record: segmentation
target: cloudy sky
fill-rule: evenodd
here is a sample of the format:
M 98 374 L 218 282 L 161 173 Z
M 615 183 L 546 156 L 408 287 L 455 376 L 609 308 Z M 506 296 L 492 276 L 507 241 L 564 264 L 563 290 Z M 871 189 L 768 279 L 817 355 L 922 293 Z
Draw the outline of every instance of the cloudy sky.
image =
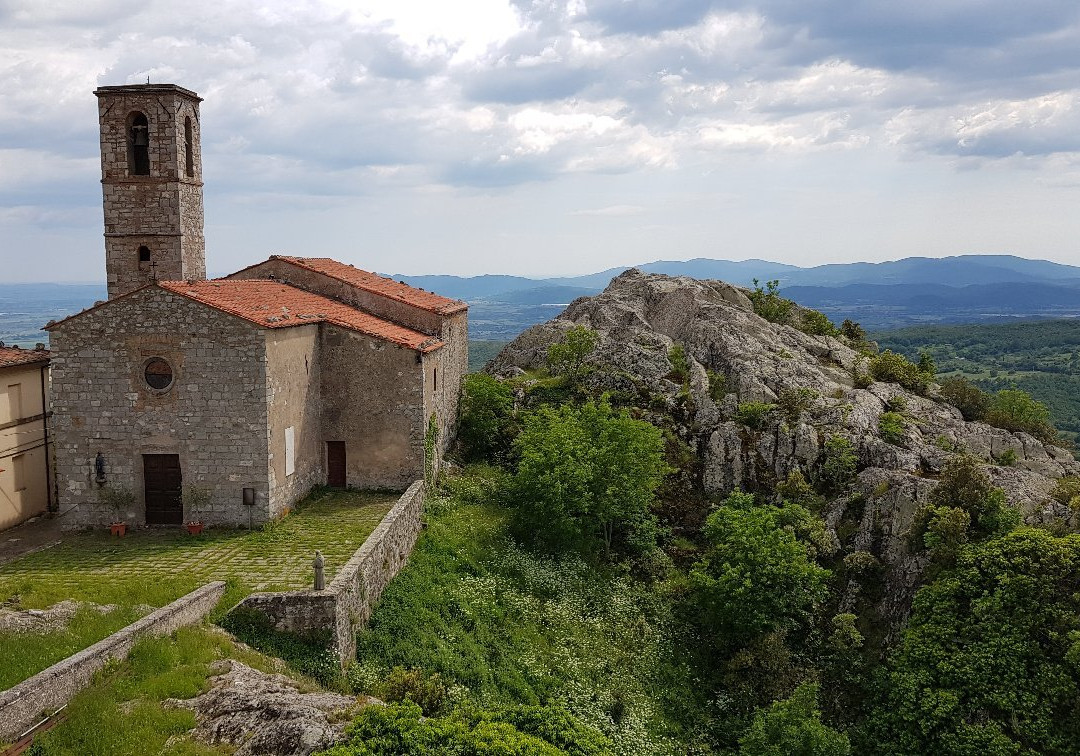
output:
M 334 257 L 380 272 L 563 275 L 658 259 L 757 257 L 800 264 L 1002 252 L 1080 264 L 1080 4 L 1072 0 L 639 0 L 332 0 L 327 2 L 220 0 L 0 0 L 0 281 L 101 280 L 103 261 L 95 87 L 104 84 L 175 82 L 204 96 L 202 111 L 208 268 L 221 274 L 276 252 Z

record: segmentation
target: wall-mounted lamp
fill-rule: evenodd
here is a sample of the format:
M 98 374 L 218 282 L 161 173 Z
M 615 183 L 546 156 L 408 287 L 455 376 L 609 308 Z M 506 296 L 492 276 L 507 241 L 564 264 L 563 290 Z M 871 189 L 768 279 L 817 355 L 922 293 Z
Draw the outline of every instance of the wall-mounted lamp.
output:
M 105 463 L 105 459 L 102 453 L 98 452 L 96 456 L 94 464 L 95 474 L 95 482 L 99 485 L 104 485 L 106 482 Z

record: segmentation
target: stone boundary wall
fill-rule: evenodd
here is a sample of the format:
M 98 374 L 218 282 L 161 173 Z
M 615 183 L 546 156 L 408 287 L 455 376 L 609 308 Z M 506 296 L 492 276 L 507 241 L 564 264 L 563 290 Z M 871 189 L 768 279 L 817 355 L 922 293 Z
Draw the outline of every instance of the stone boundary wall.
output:
M 362 545 L 322 591 L 309 590 L 253 594 L 239 604 L 237 608 L 257 611 L 267 617 L 275 629 L 305 637 L 330 632 L 330 647 L 344 666 L 356 653 L 355 635 L 358 629 L 365 625 L 385 587 L 407 562 L 420 531 L 425 491 L 424 481 L 415 481 L 400 498 Z
M 89 683 L 94 673 L 112 659 L 125 659 L 139 637 L 166 635 L 181 627 L 199 622 L 215 607 L 225 592 L 225 582 L 217 581 L 208 584 L 153 612 L 89 647 L 55 664 L 32 677 L 0 693 L 0 742 L 11 741 L 41 720 L 45 714 L 50 714 L 65 704 L 77 693 Z

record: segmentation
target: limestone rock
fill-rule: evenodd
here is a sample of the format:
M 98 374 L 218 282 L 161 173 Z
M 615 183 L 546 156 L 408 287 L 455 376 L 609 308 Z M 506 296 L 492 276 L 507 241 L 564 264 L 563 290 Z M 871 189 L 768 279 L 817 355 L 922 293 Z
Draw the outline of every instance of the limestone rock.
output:
M 1070 515 L 1048 497 L 1056 477 L 1080 474 L 1080 463 L 1066 450 L 1048 445 L 1030 436 L 964 420 L 959 410 L 935 398 L 935 386 L 923 397 L 892 383 L 875 382 L 856 389 L 852 371 L 866 372 L 865 358 L 837 338 L 808 335 L 790 326 L 774 324 L 756 315 L 745 292 L 726 283 L 645 273 L 632 268 L 614 279 L 601 295 L 577 299 L 557 318 L 523 332 L 489 364 L 488 371 L 501 377 L 544 366 L 548 347 L 574 326 L 584 325 L 598 332 L 598 345 L 589 360 L 596 369 L 585 378 L 593 390 L 629 391 L 647 398 L 650 410 L 681 408 L 676 430 L 701 457 L 702 483 L 707 493 L 721 495 L 736 489 L 766 489 L 798 468 L 811 479 L 821 463 L 825 440 L 836 434 L 850 440 L 858 454 L 861 473 L 854 492 L 864 501 L 853 548 L 872 552 L 886 565 L 886 605 L 880 608 L 894 623 L 903 617 L 924 566 L 906 545 L 907 531 L 917 508 L 924 502 L 948 458 L 958 451 L 969 452 L 984 461 L 993 479 L 1030 524 Z M 793 413 L 781 408 L 768 414 L 764 426 L 752 429 L 738 422 L 739 404 L 750 402 L 784 403 L 798 389 L 808 406 Z M 886 442 L 879 431 L 879 417 L 888 410 L 904 415 L 906 427 L 900 444 Z M 671 379 L 670 349 L 681 344 L 689 364 L 688 393 Z M 723 380 L 724 399 L 714 402 L 710 380 Z M 1010 449 L 1016 457 L 1014 467 L 993 464 Z M 845 510 L 826 516 L 834 531 Z
M 360 699 L 327 692 L 302 692 L 295 681 L 283 675 L 263 673 L 235 660 L 218 661 L 209 691 L 189 700 L 171 700 L 170 705 L 194 710 L 198 724 L 192 736 L 211 745 L 226 744 L 234 746 L 237 756 L 268 754 L 280 756 L 303 756 L 330 747 L 340 736 L 351 719 L 349 713 L 373 699 Z

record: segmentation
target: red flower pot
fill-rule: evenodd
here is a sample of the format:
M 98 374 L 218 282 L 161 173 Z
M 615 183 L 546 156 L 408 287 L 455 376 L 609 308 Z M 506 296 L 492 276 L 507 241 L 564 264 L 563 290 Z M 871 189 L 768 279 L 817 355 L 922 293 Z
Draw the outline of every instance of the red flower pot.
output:
M 126 522 L 115 522 L 110 525 L 110 529 L 111 535 L 116 536 L 123 537 L 126 532 Z
M 191 522 L 186 524 L 186 528 L 191 535 L 200 535 L 204 528 L 204 524 L 201 522 Z

